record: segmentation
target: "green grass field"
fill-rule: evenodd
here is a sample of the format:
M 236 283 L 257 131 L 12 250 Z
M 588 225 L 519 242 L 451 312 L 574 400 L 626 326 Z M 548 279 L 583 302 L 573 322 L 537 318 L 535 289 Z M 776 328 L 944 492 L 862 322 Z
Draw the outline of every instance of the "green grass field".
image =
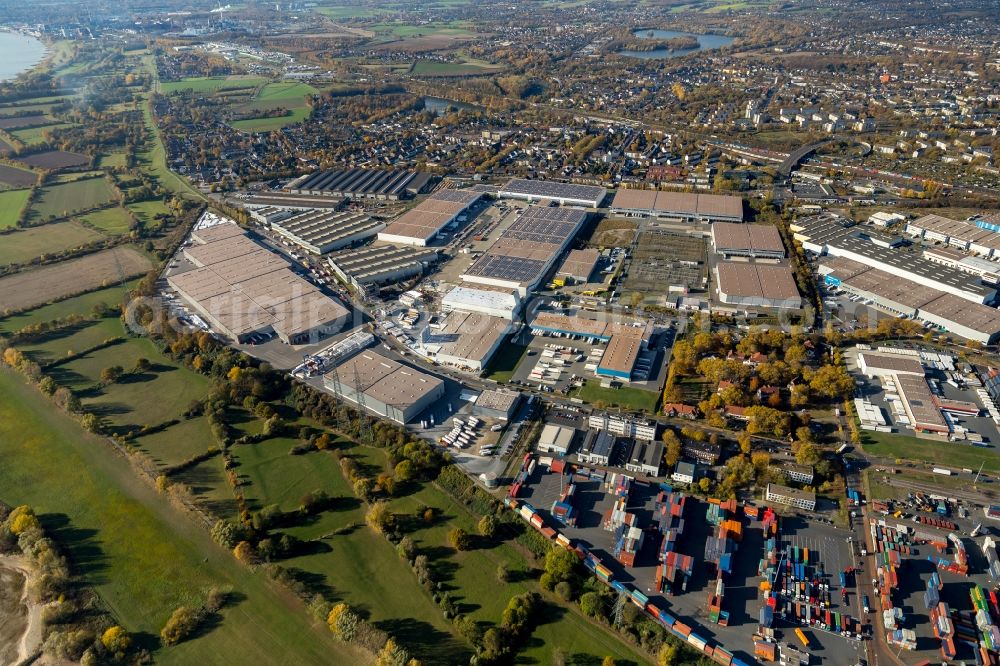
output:
M 29 188 L 28 189 L 12 190 L 0 192 L 0 229 L 4 229 L 12 227 L 16 224 L 19 212 L 27 199 L 30 192 Z
M 71 353 L 77 353 L 100 344 L 104 341 L 121 335 L 121 326 L 118 318 L 106 318 L 98 320 L 89 319 L 79 324 L 49 334 L 42 339 L 29 343 L 23 343 L 16 346 L 33 360 L 43 366 L 66 357 Z
M 191 77 L 182 79 L 178 81 L 160 82 L 160 93 L 167 94 L 189 90 L 198 94 L 210 94 L 226 90 L 256 88 L 266 83 L 267 79 L 261 77 L 243 76 L 233 76 L 229 77 Z
M 115 305 L 120 304 L 123 296 L 123 288 L 117 285 L 70 298 L 17 315 L 0 320 L 0 333 L 7 333 L 15 331 L 31 324 L 58 319 L 71 314 L 88 315 L 94 306 L 100 303 Z M 138 281 L 134 280 L 126 284 L 127 288 L 133 288 Z
M 305 101 L 307 95 L 315 94 L 319 91 L 312 86 L 304 83 L 290 82 L 275 82 L 264 85 L 250 102 L 236 106 L 234 110 L 242 114 L 251 114 L 280 107 L 290 111 L 290 115 L 273 118 L 252 118 L 233 121 L 229 124 L 237 130 L 252 132 L 261 132 L 275 130 L 301 121 L 309 116 L 310 110 Z
M 143 224 L 147 228 L 156 228 L 162 223 L 156 219 L 156 215 L 162 214 L 169 215 L 170 211 L 161 200 L 150 200 L 146 201 L 131 203 L 126 206 Z
M 217 446 L 205 417 L 201 416 L 193 419 L 182 419 L 180 423 L 158 432 L 137 438 L 133 443 L 152 457 L 161 466 L 175 465 L 192 457 L 203 453 L 210 447 Z
M 129 231 L 130 219 L 125 210 L 119 206 L 115 206 L 95 211 L 79 217 L 78 219 L 91 225 L 110 235 L 116 235 L 127 234 Z
M 34 144 L 41 143 L 45 140 L 45 133 L 51 131 L 73 127 L 73 124 L 67 123 L 57 123 L 49 125 L 10 131 L 10 133 L 29 146 Z
M 342 477 L 338 464 L 331 455 L 319 452 L 302 455 L 290 455 L 289 450 L 300 442 L 294 437 L 279 437 L 252 444 L 232 447 L 233 456 L 239 461 L 238 473 L 249 482 L 246 494 L 247 499 L 261 506 L 268 504 L 277 504 L 284 511 L 291 511 L 299 507 L 301 497 L 308 491 L 330 488 L 331 480 Z
M 527 350 L 527 346 L 514 344 L 508 341 L 507 343 L 503 344 L 492 360 L 484 377 L 500 382 L 508 382 L 512 377 L 517 367 L 523 358 Z
M 58 223 L 29 228 L 3 236 L 0 246 L 0 265 L 15 263 L 24 263 L 42 255 L 55 253 L 74 248 L 105 238 L 102 234 L 73 222 L 60 222 Z
M 624 386 L 620 388 L 601 388 L 599 380 L 586 380 L 582 388 L 572 390 L 570 394 L 573 397 L 578 397 L 591 404 L 602 402 L 610 406 L 617 406 L 628 409 L 640 410 L 648 412 L 656 412 L 660 396 L 658 392 Z
M 128 338 L 125 342 L 91 353 L 60 366 L 54 375 L 57 382 L 79 388 L 92 385 L 98 381 L 102 369 L 114 365 L 120 365 L 128 371 L 140 357 L 154 362 L 151 370 L 136 376 L 132 376 L 92 393 L 88 391 L 82 397 L 84 408 L 102 417 L 107 423 L 117 427 L 140 427 L 144 425 L 155 425 L 172 418 L 179 418 L 192 400 L 204 396 L 208 388 L 208 378 L 174 364 L 159 355 L 153 343 L 144 338 Z
M 0 459 L 0 499 L 10 504 L 30 503 L 38 512 L 47 531 L 66 550 L 75 570 L 97 591 L 118 620 L 135 636 L 140 646 L 155 650 L 154 657 L 160 664 L 229 663 L 235 654 L 252 654 L 258 663 L 357 663 L 359 656 L 335 641 L 325 627 L 312 627 L 300 604 L 236 562 L 232 556 L 215 545 L 204 528 L 174 509 L 146 483 L 137 480 L 129 463 L 112 452 L 105 441 L 85 434 L 73 420 L 54 409 L 47 399 L 12 374 L 0 371 Z M 160 648 L 156 635 L 173 609 L 182 604 L 198 605 L 212 586 L 232 586 L 241 599 L 223 612 L 221 622 L 196 638 L 171 648 Z
M 460 37 L 471 37 L 476 34 L 464 28 L 462 22 L 453 22 L 449 23 L 433 23 L 417 25 L 398 23 L 384 23 L 371 26 L 367 29 L 377 33 L 387 32 L 395 37 L 402 38 L 427 37 L 441 35 Z
M 985 471 L 1000 472 L 1000 455 L 992 449 L 975 447 L 967 444 L 921 439 L 913 436 L 867 431 L 861 431 L 863 450 L 872 455 L 910 461 L 920 461 L 932 464 L 941 464 L 953 467 L 976 469 L 982 464 Z
M 125 153 L 119 152 L 113 152 L 100 157 L 97 162 L 97 166 L 101 168 L 123 168 L 125 165 Z
M 104 178 L 92 178 L 43 187 L 39 192 L 31 209 L 35 217 L 45 219 L 51 216 L 60 217 L 74 210 L 88 209 L 105 204 L 111 201 L 113 197 L 112 190 Z

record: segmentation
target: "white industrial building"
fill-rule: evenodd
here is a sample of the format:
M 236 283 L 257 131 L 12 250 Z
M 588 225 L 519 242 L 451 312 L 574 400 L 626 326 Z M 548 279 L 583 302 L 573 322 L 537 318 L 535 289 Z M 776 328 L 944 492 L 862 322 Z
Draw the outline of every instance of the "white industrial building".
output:
M 476 191 L 443 189 L 433 194 L 415 207 L 394 220 L 378 234 L 379 240 L 417 246 L 425 246 L 431 243 L 440 233 L 465 221 L 469 209 L 483 197 L 483 193 Z
M 590 415 L 588 423 L 589 428 L 600 431 L 607 431 L 618 436 L 650 441 L 656 439 L 658 424 L 654 421 L 648 421 L 624 415 L 596 412 Z
M 908 223 L 905 228 L 906 233 L 914 237 L 941 243 L 988 258 L 1000 258 L 1000 235 L 993 230 L 982 228 L 972 222 L 950 219 L 931 213 Z
M 575 433 L 575 429 L 554 424 L 546 424 L 543 428 L 536 447 L 538 451 L 562 455 L 566 455 L 571 447 Z
M 814 492 L 801 490 L 784 486 L 779 484 L 769 483 L 766 488 L 765 501 L 778 503 L 806 510 L 813 511 L 816 505 L 816 496 Z
M 456 310 L 447 315 L 440 329 L 435 330 L 428 327 L 424 331 L 421 343 L 422 348 L 439 363 L 445 364 L 476 372 L 482 372 L 512 329 L 512 322 L 507 319 L 474 312 L 465 312 Z
M 493 289 L 486 287 L 456 286 L 443 297 L 441 304 L 443 312 L 449 312 L 455 310 L 479 313 L 512 321 L 520 309 L 521 301 L 518 291 L 511 289 Z
M 997 290 L 995 286 L 984 285 L 980 279 L 961 271 L 934 263 L 913 252 L 901 251 L 893 247 L 899 239 L 883 237 L 839 220 L 819 217 L 797 221 L 790 225 L 796 239 L 802 243 L 804 249 L 816 254 L 849 259 L 870 269 L 876 269 L 894 277 L 956 296 L 972 303 L 990 303 L 996 298 Z

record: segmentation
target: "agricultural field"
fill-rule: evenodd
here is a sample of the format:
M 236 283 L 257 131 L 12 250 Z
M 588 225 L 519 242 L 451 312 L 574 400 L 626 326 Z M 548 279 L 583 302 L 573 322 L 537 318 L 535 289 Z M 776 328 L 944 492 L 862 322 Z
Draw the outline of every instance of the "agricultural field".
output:
M 86 165 L 91 161 L 88 156 L 60 150 L 39 153 L 18 159 L 30 166 L 45 169 L 57 169 L 77 167 Z
M 0 266 L 15 263 L 24 263 L 46 254 L 52 254 L 75 248 L 105 239 L 104 235 L 74 222 L 61 222 L 57 223 L 24 229 L 4 236 L 0 242 Z
M 417 60 L 411 69 L 411 74 L 434 77 L 467 76 L 484 75 L 493 73 L 502 68 L 497 66 L 475 64 L 477 63 L 460 63 L 442 62 L 427 60 Z
M 14 190 L 0 191 L 0 230 L 6 229 L 15 226 L 20 212 L 28 198 L 30 190 L 26 189 Z
M 20 272 L 0 279 L 0 312 L 21 310 L 35 307 L 100 287 L 105 287 L 120 281 L 123 273 L 126 278 L 142 275 L 153 267 L 149 257 L 132 247 L 120 247 L 86 255 L 79 258 Z
M 304 608 L 274 587 L 261 575 L 251 572 L 211 541 L 206 529 L 172 507 L 153 488 L 137 478 L 129 462 L 111 452 L 105 440 L 84 433 L 76 422 L 52 407 L 46 398 L 8 372 L 0 373 L 0 495 L 7 504 L 32 504 L 47 531 L 65 549 L 81 577 L 97 591 L 103 601 L 143 648 L 151 649 L 158 664 L 227 663 L 236 651 L 254 654 L 259 663 L 357 663 L 359 656 L 333 639 L 326 627 L 311 627 Z M 240 601 L 222 612 L 220 621 L 190 640 L 171 648 L 161 647 L 156 636 L 173 609 L 181 605 L 198 605 L 212 586 L 231 586 Z
M 261 77 L 245 76 L 229 76 L 227 77 L 190 77 L 175 81 L 166 81 L 159 84 L 160 92 L 165 95 L 177 92 L 190 91 L 197 94 L 211 94 L 222 91 L 256 88 L 267 83 L 267 79 Z
M 37 175 L 31 171 L 0 164 L 0 186 L 8 186 L 14 188 L 23 188 L 31 186 L 35 184 L 37 180 Z
M 110 186 L 103 177 L 92 178 L 47 186 L 40 189 L 32 206 L 32 212 L 36 219 L 58 218 L 66 215 L 75 210 L 86 210 L 107 204 L 114 198 L 114 194 Z
M 261 88 L 251 101 L 233 107 L 234 112 L 241 115 L 248 115 L 280 108 L 287 109 L 290 113 L 284 116 L 271 118 L 265 117 L 247 118 L 230 122 L 231 126 L 239 130 L 251 132 L 269 131 L 302 121 L 309 116 L 310 110 L 305 100 L 306 96 L 317 93 L 317 89 L 305 83 L 287 82 L 268 83 Z
M 100 304 L 115 306 L 120 305 L 125 294 L 121 285 L 117 284 L 110 287 L 93 291 L 66 299 L 25 312 L 5 318 L 0 320 L 0 334 L 15 332 L 29 325 L 60 319 L 72 314 L 88 315 L 94 307 Z M 138 281 L 133 279 L 124 285 L 126 289 L 134 288 Z
M 99 229 L 103 232 L 110 235 L 128 234 L 131 221 L 129 216 L 125 210 L 117 205 L 107 208 L 91 212 L 81 216 L 77 219 Z
M 9 130 L 48 124 L 52 122 L 48 117 L 39 114 L 37 115 L 6 116 L 0 116 L 0 129 Z
M 29 147 L 46 141 L 46 133 L 51 131 L 73 127 L 72 123 L 54 123 L 42 126 L 37 126 L 14 130 L 9 130 L 10 134 L 17 138 Z M 23 159 L 28 164 L 31 157 L 28 157 Z M 73 164 L 68 164 L 65 166 L 73 166 Z M 41 164 L 32 166 L 43 166 Z M 55 167 L 45 167 L 49 169 Z

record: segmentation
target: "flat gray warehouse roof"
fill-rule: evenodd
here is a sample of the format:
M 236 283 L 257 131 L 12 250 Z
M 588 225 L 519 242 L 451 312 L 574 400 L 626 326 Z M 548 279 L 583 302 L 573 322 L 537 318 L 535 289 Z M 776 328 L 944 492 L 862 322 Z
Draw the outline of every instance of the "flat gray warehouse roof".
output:
M 440 379 L 399 363 L 374 351 L 365 351 L 340 364 L 337 369 L 338 380 L 345 386 L 368 395 L 382 403 L 405 411 L 407 407 L 416 403 L 429 394 L 439 391 L 445 382 Z M 329 372 L 327 378 L 333 375 Z
M 767 225 L 718 222 L 712 225 L 712 240 L 717 252 L 724 253 L 739 253 L 754 254 L 758 253 L 784 256 L 785 250 L 779 231 L 776 227 Z

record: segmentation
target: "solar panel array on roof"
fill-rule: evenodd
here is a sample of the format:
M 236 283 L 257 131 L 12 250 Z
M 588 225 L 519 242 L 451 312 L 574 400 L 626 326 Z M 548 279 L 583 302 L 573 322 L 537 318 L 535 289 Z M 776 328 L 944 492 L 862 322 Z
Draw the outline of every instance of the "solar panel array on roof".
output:
M 550 199 L 559 201 L 579 203 L 597 207 L 607 195 L 607 191 L 604 187 L 547 181 L 520 179 L 516 178 L 511 180 L 499 190 L 500 197 L 508 196 L 538 199 Z
M 585 211 L 544 206 L 533 206 L 526 209 L 516 221 L 503 231 L 494 243 L 463 275 L 463 279 L 475 281 L 479 278 L 486 280 L 496 280 L 518 286 L 524 290 L 535 286 L 562 251 L 567 247 L 589 216 Z

